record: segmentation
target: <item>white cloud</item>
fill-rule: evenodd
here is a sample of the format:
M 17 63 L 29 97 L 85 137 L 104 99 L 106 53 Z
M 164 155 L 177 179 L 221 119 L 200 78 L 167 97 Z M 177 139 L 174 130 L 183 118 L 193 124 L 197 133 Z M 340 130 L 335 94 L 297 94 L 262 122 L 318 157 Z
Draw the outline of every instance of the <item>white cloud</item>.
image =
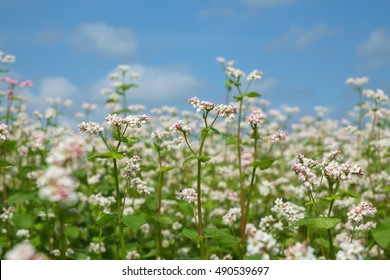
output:
M 131 57 L 136 53 L 138 46 L 137 42 L 133 33 L 131 30 L 125 27 L 117 27 L 108 25 L 102 22 L 95 23 L 87 23 L 78 25 L 71 39 L 72 45 L 76 48 L 86 51 L 90 51 L 105 57 L 123 59 Z
M 291 26 L 287 33 L 278 38 L 273 39 L 266 45 L 264 49 L 268 51 L 275 50 L 273 49 L 287 48 L 300 51 L 305 50 L 315 44 L 319 41 L 333 36 L 339 32 L 340 30 L 329 27 L 323 24 L 318 24 L 310 29 L 306 30 L 298 26 Z
M 293 3 L 297 0 L 241 0 L 248 8 L 253 9 L 257 9 L 257 10 L 269 8 L 280 7 L 288 5 Z
M 44 102 L 48 97 L 55 98 L 59 97 L 63 100 L 68 99 L 75 99 L 78 95 L 78 88 L 70 82 L 64 77 L 48 77 L 41 80 L 38 92 L 34 92 L 34 86 L 28 93 L 24 94 L 29 100 L 28 107 L 34 110 L 43 110 L 49 106 Z
M 33 43 L 44 46 L 49 46 L 57 43 L 64 39 L 65 35 L 65 33 L 63 31 L 59 30 L 44 30 L 32 36 L 32 39 Z
M 372 66 L 378 66 L 382 64 L 390 63 L 390 37 L 386 30 L 382 29 L 379 29 L 372 32 L 367 39 L 359 44 L 356 49 L 357 54 L 362 57 L 370 60 Z

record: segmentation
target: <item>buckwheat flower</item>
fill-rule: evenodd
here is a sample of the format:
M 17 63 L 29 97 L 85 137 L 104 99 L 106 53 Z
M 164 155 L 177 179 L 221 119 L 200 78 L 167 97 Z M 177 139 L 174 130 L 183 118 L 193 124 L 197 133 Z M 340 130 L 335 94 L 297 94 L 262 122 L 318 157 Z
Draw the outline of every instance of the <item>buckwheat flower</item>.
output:
M 322 161 L 322 165 L 323 167 L 327 165 L 332 161 L 339 157 L 341 155 L 341 151 L 339 150 L 333 150 L 333 151 L 329 153 L 324 155 Z
M 36 111 L 33 112 L 33 116 L 40 120 L 41 118 L 42 120 L 43 116 L 40 112 L 36 110 Z
M 3 208 L 3 213 L 0 214 L 0 220 L 4 221 L 2 222 L 11 221 L 13 219 L 14 209 L 15 208 L 11 206 L 7 208 Z
M 127 125 L 131 128 L 140 128 L 141 126 L 146 124 L 149 118 L 147 115 L 143 114 L 144 115 L 129 115 L 124 118 L 122 122 L 123 123 Z
M 252 112 L 246 119 L 247 123 L 251 124 L 252 125 L 258 125 L 256 124 L 263 123 L 266 119 L 266 117 L 262 110 L 258 109 L 257 109 L 253 111 Z
M 298 175 L 298 179 L 309 191 L 313 190 L 315 184 L 317 184 L 316 177 L 315 173 L 307 166 L 300 162 L 296 161 L 294 161 L 291 166 L 291 170 L 297 175 Z
M 126 257 L 127 260 L 136 260 L 140 259 L 140 255 L 136 250 L 132 250 L 134 251 L 127 252 Z
M 276 222 L 276 220 L 272 215 L 268 215 L 268 216 L 261 218 L 259 224 L 259 229 L 265 232 L 269 231 L 269 230 L 272 226 L 272 224 Z
M 123 119 L 119 116 L 116 114 L 109 114 L 105 119 L 107 122 L 109 126 L 121 126 L 123 122 Z
M 30 237 L 30 233 L 28 229 L 18 229 L 16 233 L 16 235 L 17 237 L 29 239 Z
M 337 252 L 336 259 L 339 260 L 361 260 L 364 258 L 363 255 L 365 250 L 361 240 L 354 240 L 351 242 L 347 241 L 340 244 L 340 249 L 342 249 Z
M 112 80 L 116 80 L 120 79 L 120 75 L 117 73 L 113 73 L 109 75 L 109 79 Z
M 233 119 L 235 118 L 235 116 L 238 112 L 237 108 L 231 105 L 226 105 L 220 104 L 214 109 L 217 111 L 218 115 L 224 118 Z
M 29 241 L 23 241 L 23 242 L 16 245 L 9 251 L 5 254 L 5 259 L 10 260 L 32 260 L 36 252 L 35 248 L 33 247 Z
M 127 72 L 130 68 L 130 66 L 128 65 L 118 65 L 117 69 L 118 67 L 118 71 L 119 70 L 123 72 Z
M 292 224 L 304 218 L 305 207 L 298 206 L 290 202 L 283 202 L 282 198 L 277 198 L 275 201 L 275 205 L 271 208 L 271 212 L 272 211 L 279 214 L 285 218 L 288 222 L 290 224 Z
M 378 89 L 376 91 L 369 89 L 363 91 L 363 95 L 368 98 L 372 99 L 378 103 L 387 104 L 389 99 L 388 100 L 388 96 L 384 93 L 384 91 L 380 89 Z
M 196 97 L 192 97 L 187 100 L 188 103 L 192 104 L 194 108 L 198 108 L 200 104 L 200 99 L 195 96 Z
M 103 133 L 104 128 L 97 123 L 93 122 L 81 122 L 78 127 L 80 132 L 86 132 L 91 135 L 99 135 Z
M 359 77 L 355 78 L 349 77 L 350 78 L 346 79 L 346 83 L 349 84 L 359 87 L 363 85 L 368 83 L 369 82 L 369 78 L 367 77 Z
M 225 69 L 225 73 L 229 76 L 232 76 L 238 80 L 243 77 L 244 77 L 245 74 L 242 71 L 231 66 L 227 66 Z
M 363 221 L 363 217 L 366 216 L 374 216 L 377 211 L 377 209 L 366 202 L 361 202 L 359 205 L 351 209 L 347 214 L 348 219 L 352 224 L 352 225 L 356 226 L 362 223 Z
M 180 222 L 176 221 L 172 224 L 172 229 L 174 230 L 178 230 L 182 228 L 182 224 Z
M 145 182 L 140 179 L 141 178 L 136 177 L 136 178 L 131 179 L 131 185 L 136 186 L 137 190 L 138 193 L 143 194 L 141 193 L 145 193 L 149 195 L 150 195 L 150 192 Z
M 133 157 L 127 160 L 126 161 L 126 165 L 124 169 L 122 171 L 122 177 L 128 179 L 132 179 L 136 177 L 137 172 L 141 171 L 140 170 L 140 162 L 141 160 L 139 156 L 138 155 L 134 155 Z
M 223 64 L 225 64 L 225 60 L 226 62 L 225 58 L 218 56 L 217 55 L 216 60 L 217 62 Z
M 97 243 L 93 242 L 90 242 L 89 247 L 89 252 L 93 254 L 97 254 L 106 252 L 106 248 L 104 243 L 102 242 Z
M 48 119 L 48 120 L 53 118 L 56 117 L 57 113 L 56 109 L 51 107 L 52 108 L 48 108 L 45 112 L 45 118 Z
M 22 82 L 18 85 L 22 88 L 29 87 L 33 86 L 32 85 L 32 81 L 28 80 Z
M 273 236 L 267 233 L 260 230 L 257 230 L 254 234 L 253 236 L 248 236 L 247 246 L 246 251 L 246 255 L 248 256 L 260 254 L 262 257 L 262 259 L 268 259 L 270 258 L 269 254 L 273 254 L 278 252 L 277 242 Z
M 238 220 L 241 216 L 241 209 L 237 207 L 233 208 L 231 208 L 229 209 L 227 214 L 222 217 L 222 220 L 223 224 L 230 226 L 233 226 L 233 223 Z
M 180 191 L 180 198 L 196 206 L 197 204 L 197 195 L 196 191 L 192 188 L 184 188 L 184 189 Z
M 288 133 L 286 131 L 278 130 L 278 131 L 271 135 L 268 139 L 268 143 L 275 144 L 273 143 L 277 143 L 283 140 L 286 140 L 288 136 Z
M 180 132 L 187 136 L 188 135 L 191 133 L 191 129 L 187 124 L 187 122 L 182 120 L 179 120 L 174 123 L 174 124 L 169 127 L 169 131 L 173 131 L 174 133 L 178 133 Z
M 0 124 L 0 140 L 5 141 L 7 137 L 7 136 L 9 133 L 9 126 L 5 124 Z
M 103 209 L 103 213 L 107 213 L 106 214 L 110 213 L 110 206 L 115 203 L 115 199 L 113 196 L 107 197 L 102 196 L 102 194 L 98 193 L 99 194 L 95 194 L 91 195 L 88 199 L 88 202 L 93 205 L 98 205 L 102 207 Z
M 147 235 L 150 231 L 150 226 L 147 222 L 146 224 L 143 224 L 140 228 L 143 234 Z
M 7 54 L 9 55 L 5 55 L 2 59 L 2 63 L 14 63 L 16 61 L 16 57 L 13 55 Z
M 254 70 L 247 76 L 247 80 L 250 81 L 258 80 L 262 78 L 263 74 L 264 73 L 260 71 L 255 69 L 256 70 Z
M 64 106 L 68 108 L 72 107 L 73 105 L 73 101 L 69 99 L 66 99 L 64 102 Z
M 315 260 L 316 258 L 314 254 L 314 249 L 306 243 L 297 242 L 297 243 L 292 246 L 291 246 L 284 251 L 287 260 Z
M 139 73 L 133 72 L 134 73 L 130 73 L 129 76 L 130 79 L 138 79 L 139 77 Z

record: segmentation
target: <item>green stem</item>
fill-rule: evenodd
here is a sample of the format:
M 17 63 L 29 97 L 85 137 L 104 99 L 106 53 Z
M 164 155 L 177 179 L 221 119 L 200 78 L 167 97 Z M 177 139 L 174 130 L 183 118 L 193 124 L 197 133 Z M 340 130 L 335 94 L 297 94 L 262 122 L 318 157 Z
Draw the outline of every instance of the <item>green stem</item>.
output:
M 121 259 L 125 261 L 126 255 L 126 251 L 123 232 L 122 216 L 121 197 L 119 187 L 118 171 L 117 164 L 117 160 L 113 158 L 114 166 L 114 174 L 115 182 L 116 200 L 117 206 L 118 224 L 119 234 L 121 246 Z
M 242 219 L 244 222 L 242 223 L 241 232 L 241 246 L 242 250 L 240 251 L 244 251 L 246 238 L 246 227 L 248 222 L 249 216 L 250 202 L 251 204 L 253 189 L 254 189 L 255 173 L 257 168 L 254 166 L 252 170 L 251 180 L 250 182 L 248 198 L 247 197 L 245 212 L 242 212 Z M 254 161 L 256 161 L 257 155 L 257 148 L 258 138 L 256 135 L 254 145 L 253 160 Z M 255 134 L 257 135 L 257 125 L 254 125 L 253 129 Z
M 335 255 L 333 241 L 331 230 L 332 229 L 328 229 L 327 232 L 328 236 L 329 248 L 330 248 L 329 259 L 334 260 L 335 260 Z
M 244 189 L 243 185 L 244 183 L 242 163 L 241 156 L 241 125 L 242 111 L 243 101 L 241 98 L 239 106 L 238 118 L 237 137 L 237 155 L 238 159 L 239 177 L 240 202 L 240 205 L 241 213 L 245 213 L 244 210 Z M 241 236 L 242 240 L 245 235 L 245 220 L 241 219 Z M 244 247 L 240 249 L 244 250 Z
M 66 245 L 65 228 L 64 219 L 63 214 L 61 209 L 59 214 L 60 228 L 60 256 L 61 260 L 65 260 L 66 258 Z

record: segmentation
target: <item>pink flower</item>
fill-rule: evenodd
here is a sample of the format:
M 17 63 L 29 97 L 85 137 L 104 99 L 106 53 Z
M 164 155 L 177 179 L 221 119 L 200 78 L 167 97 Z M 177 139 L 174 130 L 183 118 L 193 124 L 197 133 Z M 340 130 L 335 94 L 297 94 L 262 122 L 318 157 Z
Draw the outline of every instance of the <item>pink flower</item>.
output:
M 21 82 L 20 85 L 21 88 L 30 87 L 32 86 L 32 81 L 31 80 L 28 80 Z
M 7 99 L 12 99 L 14 96 L 14 90 L 12 89 L 10 89 L 6 91 Z
M 17 80 L 13 80 L 13 79 L 9 77 L 5 77 L 4 76 L 3 81 L 13 86 L 17 85 L 18 81 Z

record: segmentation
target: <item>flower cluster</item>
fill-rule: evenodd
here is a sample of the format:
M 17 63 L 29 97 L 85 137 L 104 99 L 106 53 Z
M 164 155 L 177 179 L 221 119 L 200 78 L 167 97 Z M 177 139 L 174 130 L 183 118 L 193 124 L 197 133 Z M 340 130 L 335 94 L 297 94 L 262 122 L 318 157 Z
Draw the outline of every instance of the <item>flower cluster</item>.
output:
M 228 77 L 233 77 L 238 80 L 243 77 L 245 76 L 244 72 L 243 72 L 239 69 L 237 69 L 231 66 L 227 66 L 225 69 L 225 73 L 226 73 Z
M 114 126 L 119 127 L 123 125 L 129 126 L 131 128 L 139 128 L 143 125 L 145 125 L 149 118 L 146 114 L 140 115 L 129 115 L 124 118 L 123 118 L 116 114 L 110 114 L 105 118 L 109 126 Z
M 359 77 L 355 78 L 349 77 L 350 78 L 346 79 L 346 83 L 349 84 L 350 84 L 354 86 L 359 87 L 363 85 L 368 83 L 369 82 L 369 78 L 367 77 Z
M 180 191 L 180 198 L 192 204 L 197 205 L 197 196 L 198 198 L 196 191 L 192 188 L 184 188 L 184 189 Z
M 366 216 L 374 216 L 377 211 L 377 209 L 366 202 L 361 202 L 360 204 L 352 209 L 347 213 L 348 219 L 352 224 L 352 225 L 356 226 L 362 223 L 363 221 L 363 217 Z
M 216 112 L 217 110 L 218 115 L 224 118 L 233 119 L 235 118 L 235 116 L 238 112 L 237 108 L 231 105 L 227 105 L 221 104 L 216 107 Z
M 222 217 L 222 220 L 223 224 L 230 226 L 233 226 L 233 223 L 238 220 L 241 216 L 241 209 L 237 207 L 234 207 L 229 209 L 227 214 Z
M 191 133 L 191 128 L 186 124 L 188 123 L 182 120 L 179 120 L 174 123 L 174 124 L 169 127 L 169 131 L 173 131 L 175 133 L 182 133 L 187 136 L 188 135 Z
M 322 174 L 333 181 L 344 180 L 348 180 L 352 178 L 352 175 L 363 175 L 363 171 L 361 167 L 356 164 L 352 165 L 350 162 L 340 163 L 335 160 L 337 158 L 341 155 L 341 151 L 337 150 L 334 150 L 323 157 L 321 166 Z
M 103 209 L 103 213 L 107 214 L 111 212 L 110 210 L 110 206 L 115 203 L 115 199 L 113 196 L 107 197 L 102 196 L 102 194 L 98 193 L 99 194 L 95 194 L 91 195 L 88 199 L 88 202 L 93 205 L 98 205 L 102 207 Z
M 315 184 L 317 184 L 316 178 L 316 174 L 310 169 L 313 167 L 317 164 L 314 160 L 310 159 L 306 159 L 302 154 L 298 154 L 296 157 L 295 161 L 293 162 L 291 166 L 291 170 L 297 175 L 300 182 L 309 190 L 313 190 Z
M 126 165 L 124 169 L 122 171 L 122 177 L 128 179 L 132 179 L 136 177 L 136 173 L 140 171 L 140 162 L 141 160 L 139 156 L 137 155 L 135 155 L 131 158 L 126 160 Z
M 279 130 L 278 131 L 271 135 L 268 139 L 268 143 L 274 144 L 287 139 L 288 135 L 289 134 L 285 131 Z
M 197 112 L 203 111 L 203 110 L 207 112 L 213 111 L 223 118 L 234 118 L 235 114 L 237 114 L 238 113 L 237 108 L 233 107 L 235 106 L 221 104 L 217 105 L 211 102 L 207 101 L 202 101 L 198 98 L 196 96 L 191 98 L 190 98 L 186 101 L 194 106 L 193 107 L 197 109 Z
M 277 198 L 275 201 L 275 206 L 271 208 L 271 211 L 282 215 L 289 223 L 290 224 L 292 224 L 297 221 L 304 218 L 304 214 L 305 208 L 303 207 L 298 206 L 290 202 L 283 202 L 282 198 Z
M 95 242 L 90 242 L 89 247 L 89 252 L 93 254 L 98 254 L 106 252 L 106 248 L 104 243 L 102 242 L 97 243 Z
M 250 81 L 258 80 L 262 78 L 263 74 L 264 73 L 256 69 L 254 70 L 247 76 L 247 80 Z
M 297 242 L 297 243 L 290 247 L 285 250 L 284 253 L 286 257 L 287 260 L 315 260 L 316 258 L 314 255 L 314 249 L 311 247 L 306 243 Z
M 268 259 L 270 258 L 270 254 L 274 254 L 279 250 L 277 246 L 277 242 L 274 237 L 270 234 L 262 231 L 261 230 L 257 230 L 253 235 L 249 235 L 248 238 L 246 251 L 246 255 L 250 256 L 252 255 L 256 255 L 260 254 L 262 257 L 262 259 Z
M 387 104 L 389 100 L 388 96 L 385 94 L 383 90 L 379 89 L 376 90 L 376 91 L 369 89 L 363 91 L 363 95 L 368 98 L 372 99 L 376 102 L 378 103 Z
M 136 178 L 131 179 L 131 185 L 132 185 L 136 186 L 137 190 L 137 192 L 141 194 L 144 193 L 150 195 L 150 192 L 145 182 L 140 179 L 141 178 L 136 177 Z
M 253 111 L 252 112 L 246 119 L 247 123 L 248 123 L 252 125 L 256 125 L 260 123 L 264 123 L 266 119 L 266 116 L 262 110 L 258 109 L 257 109 Z
M 9 133 L 9 126 L 5 124 L 0 124 L 0 140 L 5 141 L 7 136 Z
M 14 212 L 14 207 L 10 207 L 6 208 L 3 208 L 3 213 L 0 214 L 0 220 L 2 220 L 4 222 L 12 220 Z
M 5 64 L 12 63 L 14 63 L 16 61 L 16 57 L 14 55 L 8 54 L 3 53 L 5 52 L 0 51 L 0 61 Z
M 84 121 L 80 123 L 78 127 L 80 132 L 86 132 L 91 135 L 99 135 L 102 133 L 103 133 L 104 128 L 97 123 L 93 122 L 84 122 Z

